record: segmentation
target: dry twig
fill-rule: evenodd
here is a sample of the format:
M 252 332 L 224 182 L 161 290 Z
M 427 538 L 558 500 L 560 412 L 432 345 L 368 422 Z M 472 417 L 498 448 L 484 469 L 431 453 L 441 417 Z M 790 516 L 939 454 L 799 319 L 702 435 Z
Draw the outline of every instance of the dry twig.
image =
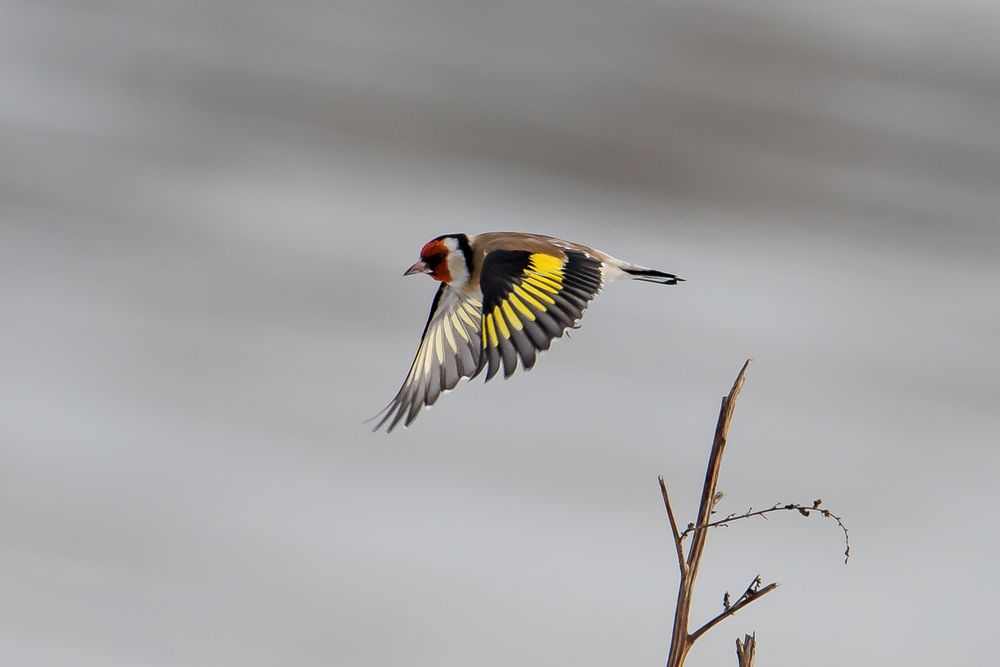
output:
M 734 602 L 728 592 L 724 594 L 722 611 L 692 632 L 689 629 L 690 611 L 695 582 L 710 528 L 725 526 L 734 521 L 759 516 L 766 519 L 771 512 L 794 510 L 807 517 L 814 511 L 835 520 L 844 532 L 846 548 L 844 559 L 849 558 L 850 550 L 847 530 L 840 517 L 821 507 L 821 500 L 815 500 L 811 506 L 778 503 L 767 509 L 755 511 L 751 508 L 742 514 L 730 514 L 721 519 L 711 520 L 716 505 L 724 496 L 717 488 L 721 465 L 736 400 L 742 390 L 749 363 L 748 359 L 741 369 L 728 395 L 723 397 L 702 491 L 697 521 L 688 524 L 683 532 L 679 531 L 667 488 L 663 478 L 659 478 L 661 493 L 670 524 L 680 575 L 667 667 L 681 667 L 694 642 L 716 625 L 777 588 L 778 584 L 773 582 L 764 586 L 760 575 L 756 576 Z M 755 651 L 755 636 L 747 635 L 742 643 L 737 639 L 737 651 L 740 667 L 752 667 Z M 690 536 L 691 541 L 685 556 L 684 540 Z
M 766 514 L 783 511 L 796 511 L 804 517 L 809 517 L 813 511 L 824 517 L 834 519 L 843 532 L 845 541 L 845 563 L 849 560 L 850 552 L 849 534 L 841 516 L 834 514 L 829 510 L 821 507 L 822 499 L 815 499 L 811 505 L 807 505 L 796 503 L 777 503 L 766 509 L 753 511 L 752 507 L 742 514 L 731 513 L 724 518 L 707 523 L 704 527 L 727 527 L 731 522 L 758 516 L 767 519 Z M 695 528 L 695 524 L 688 524 L 685 530 L 680 533 L 679 537 L 682 542 Z

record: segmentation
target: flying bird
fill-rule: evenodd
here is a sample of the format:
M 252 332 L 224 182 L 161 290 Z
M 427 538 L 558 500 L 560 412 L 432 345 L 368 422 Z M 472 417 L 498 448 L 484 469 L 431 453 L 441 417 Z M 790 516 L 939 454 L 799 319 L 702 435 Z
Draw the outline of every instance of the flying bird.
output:
M 587 306 L 606 284 L 621 278 L 673 285 L 685 280 L 673 274 L 624 262 L 594 248 L 543 235 L 515 232 L 497 232 L 474 235 L 447 234 L 434 238 L 423 246 L 419 259 L 403 275 L 425 273 L 440 282 L 412 366 L 396 396 L 373 420 L 377 420 L 374 431 L 387 424 L 387 433 L 401 422 L 408 427 L 424 406 L 434 405 L 441 393 L 455 387 L 461 378 L 473 378 L 485 370 L 487 382 L 503 369 L 505 379 L 514 373 L 519 363 L 527 370 L 533 367 L 540 352 L 544 351 L 569 328 L 576 328 Z

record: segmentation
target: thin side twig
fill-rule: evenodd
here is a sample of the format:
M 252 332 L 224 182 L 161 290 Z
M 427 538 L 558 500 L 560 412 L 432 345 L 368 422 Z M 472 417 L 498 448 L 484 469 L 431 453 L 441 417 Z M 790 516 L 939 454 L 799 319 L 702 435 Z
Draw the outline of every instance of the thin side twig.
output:
M 663 477 L 659 476 L 659 484 L 661 489 L 661 493 L 669 521 L 675 546 L 679 569 L 682 577 L 686 574 L 687 568 L 684 556 L 682 542 L 682 537 L 678 530 L 677 522 L 670 503 L 669 496 Z
M 766 515 L 774 512 L 787 511 L 796 511 L 804 517 L 809 517 L 814 511 L 824 517 L 834 519 L 843 532 L 845 540 L 845 564 L 850 558 L 850 546 L 848 530 L 841 517 L 835 514 L 828 509 L 821 507 L 822 499 L 815 499 L 811 505 L 795 503 L 776 503 L 771 507 L 755 511 L 750 508 L 745 513 L 739 514 L 732 513 L 723 518 L 704 524 L 703 528 L 722 527 L 727 527 L 731 522 L 758 516 L 767 519 Z M 697 528 L 691 523 L 680 535 L 681 542 Z
M 759 574 L 751 583 L 736 602 L 728 606 L 720 613 L 708 621 L 690 635 L 692 642 L 698 639 L 721 621 L 733 615 L 753 602 L 776 589 L 779 585 L 773 582 L 765 586 L 761 587 L 761 579 Z

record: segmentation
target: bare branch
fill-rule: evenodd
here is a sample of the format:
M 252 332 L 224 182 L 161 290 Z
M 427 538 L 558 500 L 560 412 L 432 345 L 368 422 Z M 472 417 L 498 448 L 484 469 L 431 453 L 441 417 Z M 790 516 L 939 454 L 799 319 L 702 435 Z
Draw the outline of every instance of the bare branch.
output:
M 709 630 L 723 620 L 736 613 L 753 602 L 776 589 L 779 585 L 773 582 L 761 588 L 761 579 L 759 574 L 748 586 L 741 596 L 732 604 L 692 633 L 690 636 L 691 641 L 694 642 Z
M 722 398 L 718 419 L 706 470 L 696 523 L 688 523 L 683 531 L 679 531 L 665 482 L 659 477 L 661 493 L 669 520 L 680 572 L 667 667 L 683 667 L 687 656 L 696 641 L 715 626 L 776 589 L 779 585 L 774 582 L 764 585 L 759 574 L 734 601 L 728 590 L 724 593 L 721 611 L 693 632 L 689 632 L 689 621 L 695 582 L 702 559 L 709 529 L 727 526 L 731 522 L 754 517 L 768 518 L 769 514 L 780 511 L 795 511 L 808 518 L 814 512 L 835 520 L 843 531 L 845 540 L 845 563 L 850 554 L 848 531 L 841 518 L 823 507 L 819 498 L 810 505 L 778 503 L 769 508 L 754 511 L 752 507 L 742 514 L 730 514 L 722 518 L 712 519 L 724 494 L 717 488 L 730 425 L 736 402 L 742 390 L 750 361 L 748 359 L 741 369 L 728 395 Z M 746 635 L 743 641 L 737 640 L 737 652 L 740 667 L 753 667 L 756 643 L 754 635 Z M 691 535 L 691 542 L 685 556 L 683 541 Z
M 671 506 L 667 489 L 663 477 L 659 476 L 659 483 L 663 500 L 670 524 L 676 551 L 680 573 L 682 577 L 686 574 L 687 568 L 684 557 L 682 543 L 674 513 Z
M 709 522 L 714 503 L 717 499 L 717 486 L 723 455 L 736 400 L 742 390 L 750 361 L 746 360 L 728 395 L 723 398 L 705 477 L 696 526 L 704 526 L 700 529 L 695 526 L 691 545 L 687 553 L 686 567 L 681 567 L 681 576 L 676 603 L 669 655 L 667 662 L 667 667 L 681 667 L 694 642 L 688 631 L 690 610 L 695 581 L 702 557 L 708 532 L 704 525 Z M 675 544 L 680 556 L 684 556 L 679 534 Z M 666 488 L 661 482 L 661 490 Z
M 708 523 L 716 495 L 716 489 L 721 468 L 721 464 L 736 400 L 741 392 L 745 381 L 745 376 L 750 362 L 748 359 L 741 369 L 728 395 L 722 399 L 713 445 L 710 455 L 695 529 L 691 547 L 688 553 L 688 568 L 696 570 L 700 562 L 708 532 L 697 527 Z
M 849 533 L 840 516 L 834 514 L 828 509 L 821 507 L 822 499 L 817 499 L 810 505 L 795 503 L 777 503 L 770 507 L 762 510 L 752 511 L 752 507 L 742 514 L 729 514 L 724 518 L 706 523 L 700 528 L 727 527 L 731 522 L 755 517 L 767 518 L 767 514 L 784 511 L 795 511 L 805 517 L 809 517 L 814 512 L 831 519 L 835 520 L 843 532 L 845 540 L 845 563 L 849 561 L 850 553 Z M 685 530 L 680 534 L 680 540 L 682 541 L 697 528 L 693 524 L 689 524 Z

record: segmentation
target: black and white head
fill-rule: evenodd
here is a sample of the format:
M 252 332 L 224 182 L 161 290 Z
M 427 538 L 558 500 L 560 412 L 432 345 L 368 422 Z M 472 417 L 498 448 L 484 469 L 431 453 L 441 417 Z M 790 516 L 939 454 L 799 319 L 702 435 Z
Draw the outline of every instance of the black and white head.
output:
M 454 287 L 461 287 L 468 283 L 472 270 L 473 254 L 468 236 L 464 234 L 446 234 L 435 238 L 424 245 L 420 252 L 420 259 L 407 270 L 403 275 L 410 275 L 418 273 L 426 273 L 436 280 L 446 283 Z

